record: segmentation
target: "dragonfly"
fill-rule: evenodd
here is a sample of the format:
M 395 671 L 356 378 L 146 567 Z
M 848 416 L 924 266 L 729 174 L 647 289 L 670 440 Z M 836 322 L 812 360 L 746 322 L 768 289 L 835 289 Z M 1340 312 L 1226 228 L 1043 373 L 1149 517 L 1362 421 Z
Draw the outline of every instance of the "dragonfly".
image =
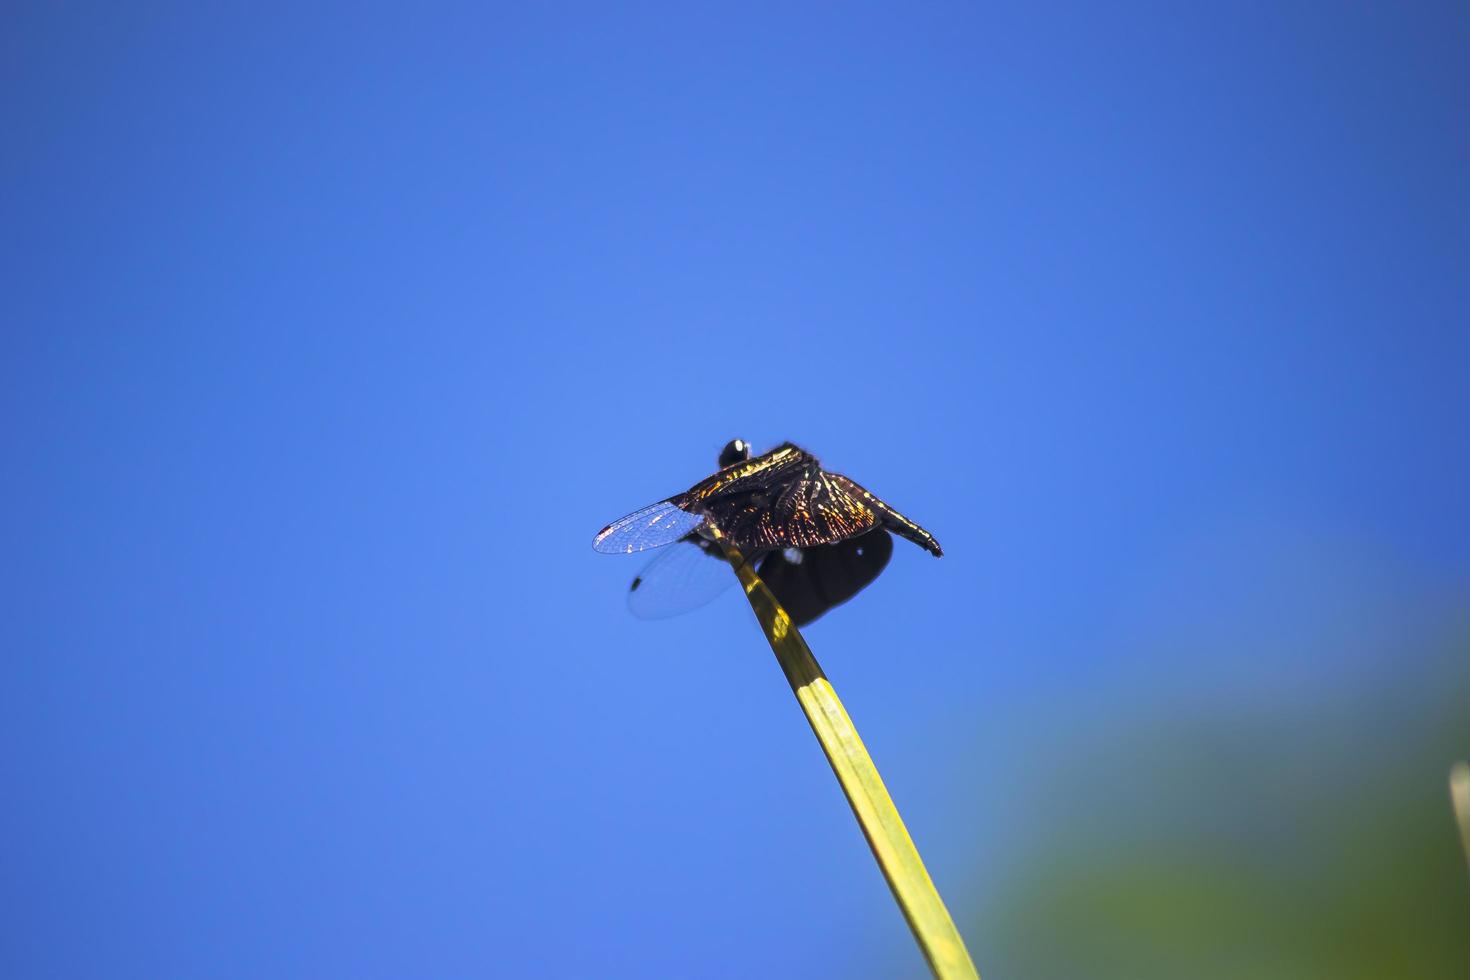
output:
M 716 473 L 682 493 L 639 510 L 605 527 L 593 540 L 595 551 L 622 555 L 657 548 L 666 549 L 640 572 L 630 586 L 628 605 L 635 615 L 653 620 L 679 614 L 709 602 L 734 582 L 713 530 L 757 565 L 755 569 L 797 625 L 803 626 L 856 595 L 885 568 L 893 552 L 892 533 L 904 538 L 939 557 L 943 550 L 931 534 L 848 477 L 825 470 L 814 456 L 789 441 L 757 457 L 745 440 L 734 439 L 721 450 Z

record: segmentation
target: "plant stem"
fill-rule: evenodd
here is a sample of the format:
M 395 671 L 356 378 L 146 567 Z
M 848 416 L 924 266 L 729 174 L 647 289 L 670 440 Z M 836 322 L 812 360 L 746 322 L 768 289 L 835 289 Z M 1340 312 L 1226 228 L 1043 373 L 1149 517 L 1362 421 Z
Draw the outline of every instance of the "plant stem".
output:
M 734 568 L 759 622 L 844 792 L 878 864 L 935 977 L 980 979 L 961 937 L 939 895 L 902 820 L 848 714 L 789 616 L 738 550 L 720 540 L 727 559 Z

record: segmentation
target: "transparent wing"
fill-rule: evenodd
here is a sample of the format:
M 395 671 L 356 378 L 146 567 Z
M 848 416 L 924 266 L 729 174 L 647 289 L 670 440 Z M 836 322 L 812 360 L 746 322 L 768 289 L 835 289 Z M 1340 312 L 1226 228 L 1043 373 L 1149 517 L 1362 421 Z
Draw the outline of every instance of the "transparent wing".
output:
M 598 552 L 615 554 L 636 552 L 673 543 L 693 531 L 705 522 L 704 516 L 686 511 L 676 505 L 671 498 L 628 515 L 606 527 L 595 536 L 593 547 Z
M 632 582 L 628 596 L 628 605 L 631 612 L 642 619 L 661 619 L 681 614 L 707 604 L 738 580 L 727 563 L 715 550 L 705 550 L 702 539 L 678 542 L 654 558 Z

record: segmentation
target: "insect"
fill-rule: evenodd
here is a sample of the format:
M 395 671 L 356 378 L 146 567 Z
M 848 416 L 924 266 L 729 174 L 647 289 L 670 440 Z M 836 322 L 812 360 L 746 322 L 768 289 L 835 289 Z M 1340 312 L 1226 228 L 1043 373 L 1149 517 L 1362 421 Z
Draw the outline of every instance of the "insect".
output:
M 737 438 L 721 451 L 718 472 L 684 492 L 630 514 L 598 532 L 593 547 L 603 553 L 630 553 L 675 544 L 647 566 L 631 584 L 628 605 L 642 618 L 659 618 L 679 614 L 709 601 L 735 581 L 711 532 L 712 526 L 751 562 L 797 625 L 805 625 L 866 587 L 885 568 L 893 550 L 890 530 L 940 557 L 942 550 L 934 537 L 849 478 L 823 470 L 815 457 L 789 442 L 753 459 L 748 444 Z

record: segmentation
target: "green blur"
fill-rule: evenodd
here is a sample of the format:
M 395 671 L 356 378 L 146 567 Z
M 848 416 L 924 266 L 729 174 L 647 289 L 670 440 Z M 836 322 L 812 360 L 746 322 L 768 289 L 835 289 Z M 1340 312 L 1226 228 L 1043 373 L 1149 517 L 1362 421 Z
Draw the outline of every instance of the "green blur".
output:
M 1152 723 L 1079 751 L 1076 766 L 1055 775 L 1064 790 L 1035 851 L 1024 854 L 968 932 L 992 976 L 1026 978 L 1374 978 L 1470 978 L 1470 880 L 1446 784 L 1452 763 L 1470 752 L 1470 637 L 1464 630 L 1443 648 L 1406 662 L 1372 692 L 1292 705 Z

